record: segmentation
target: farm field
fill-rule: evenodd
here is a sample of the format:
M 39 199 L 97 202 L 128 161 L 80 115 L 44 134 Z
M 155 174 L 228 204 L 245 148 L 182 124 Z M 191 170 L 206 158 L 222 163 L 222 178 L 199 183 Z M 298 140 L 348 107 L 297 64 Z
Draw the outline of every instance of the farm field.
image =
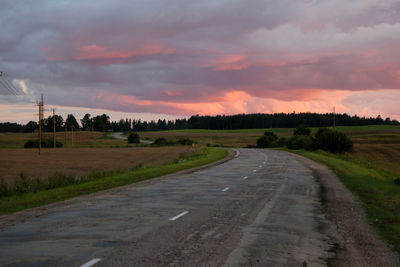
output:
M 257 140 L 266 130 L 275 132 L 280 137 L 290 137 L 293 132 L 294 128 L 274 128 L 270 129 L 251 129 L 229 130 L 205 130 L 201 129 L 197 130 L 192 129 L 171 131 L 143 132 L 139 133 L 142 139 L 147 139 L 154 140 L 159 137 L 163 137 L 168 139 L 175 140 L 183 137 L 192 139 L 200 144 L 204 145 L 208 144 L 212 146 L 239 147 L 254 146 Z M 400 144 L 400 126 L 374 125 L 369 126 L 352 126 L 354 127 L 343 126 L 335 127 L 336 130 L 344 132 L 350 136 L 354 143 L 359 144 Z M 314 133 L 319 129 L 315 127 L 310 129 Z
M 36 149 L 0 149 L 0 179 L 2 179 L 8 184 L 12 184 L 17 179 L 19 179 L 21 173 L 29 179 L 44 179 L 57 173 L 79 176 L 87 175 L 93 171 L 112 170 L 122 169 L 127 170 L 134 168 L 140 165 L 158 165 L 172 162 L 193 155 L 197 149 L 183 146 L 176 146 L 174 147 L 147 147 L 125 148 L 89 148 L 43 149 L 42 153 L 39 157 Z
M 131 168 L 140 164 L 158 164 L 172 161 L 182 153 L 186 153 L 192 149 L 179 146 L 169 147 L 140 147 L 112 137 L 111 133 L 91 132 L 74 132 L 74 143 L 71 142 L 72 133 L 68 131 L 67 142 L 61 150 L 46 149 L 42 156 L 37 157 L 37 149 L 23 149 L 23 145 L 27 140 L 37 138 L 37 133 L 0 133 L 0 156 L 3 160 L 0 164 L 0 177 L 9 182 L 19 176 L 21 172 L 28 177 L 48 177 L 56 172 L 65 173 L 70 173 L 74 175 L 85 175 L 94 170 L 102 170 L 123 168 Z M 400 161 L 400 126 L 389 126 L 373 125 L 371 126 L 335 127 L 349 135 L 355 145 L 351 156 L 376 168 L 383 169 L 391 172 L 400 175 L 400 166 L 396 163 Z M 199 147 L 206 146 L 242 147 L 253 146 L 266 129 L 228 130 L 194 130 L 139 132 L 141 139 L 154 140 L 161 137 L 174 141 L 180 138 L 188 138 L 197 142 Z M 271 129 L 281 137 L 288 137 L 294 132 L 292 128 L 283 129 Z M 58 140 L 65 143 L 65 134 L 62 132 L 57 134 Z M 52 133 L 45 133 L 44 138 L 52 138 Z M 313 127 L 314 132 L 318 129 Z
M 108 147 L 128 147 L 134 145 L 129 145 L 126 141 L 117 139 L 111 137 L 111 133 L 107 133 L 84 131 L 77 131 L 73 133 L 69 132 L 67 134 L 67 139 L 65 139 L 65 132 L 57 132 L 57 141 L 63 143 L 64 147 L 85 147 L 89 148 Z M 0 133 L 0 148 L 23 148 L 26 141 L 31 140 L 38 140 L 38 133 Z M 53 139 L 53 134 L 46 131 L 43 135 L 43 139 Z M 74 141 L 72 144 L 72 136 Z
M 288 137 L 293 133 L 293 128 L 274 128 L 270 129 L 253 129 L 221 130 L 189 129 L 183 130 L 163 131 L 139 132 L 141 139 L 155 140 L 161 136 L 170 140 L 177 140 L 180 138 L 189 138 L 196 141 L 199 145 L 205 145 L 231 147 L 245 147 L 251 145 L 255 146 L 257 138 L 261 136 L 265 130 L 269 130 L 275 132 L 280 137 Z M 339 126 L 334 129 L 342 131 L 351 136 L 352 140 L 356 143 L 363 143 L 367 144 L 374 143 L 384 143 L 389 144 L 400 143 L 400 127 L 387 125 L 372 125 L 370 126 Z M 71 132 L 67 132 L 67 140 L 65 143 L 65 133 L 61 132 L 57 133 L 57 140 L 63 143 L 64 147 L 85 148 L 112 147 L 134 147 L 137 145 L 129 144 L 123 140 L 116 139 L 111 136 L 112 133 L 78 131 L 73 133 L 74 143 L 72 144 L 72 136 Z M 0 148 L 23 148 L 25 141 L 32 139 L 37 139 L 37 133 L 0 133 Z M 44 133 L 44 138 L 52 139 L 52 133 Z M 313 132 L 317 132 L 318 128 L 311 128 Z

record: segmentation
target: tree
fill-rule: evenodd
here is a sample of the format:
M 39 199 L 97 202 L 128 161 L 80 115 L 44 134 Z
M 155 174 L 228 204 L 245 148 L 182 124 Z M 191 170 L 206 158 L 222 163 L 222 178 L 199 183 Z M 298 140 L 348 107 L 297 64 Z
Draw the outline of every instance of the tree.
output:
M 294 131 L 293 134 L 296 135 L 301 135 L 310 136 L 311 132 L 310 128 L 306 127 L 308 126 L 300 125 L 302 126 L 298 126 Z
M 34 132 L 37 128 L 38 130 L 38 123 L 34 121 L 29 121 L 25 126 L 25 132 Z
M 100 131 L 104 132 L 108 130 L 110 123 L 109 119 L 111 119 L 106 114 L 102 114 L 104 115 L 94 117 L 94 127 L 96 131 Z
M 140 138 L 138 134 L 136 133 L 131 133 L 128 137 L 128 143 L 140 143 Z
M 91 119 L 91 115 L 87 113 L 88 114 L 85 114 L 83 118 L 80 120 L 82 125 L 82 129 L 85 130 L 91 130 L 93 125 L 93 120 Z
M 48 118 L 44 120 L 44 130 L 48 132 L 53 132 L 54 128 L 54 125 L 53 116 L 49 116 Z M 56 125 L 56 131 L 63 131 L 64 120 L 63 120 L 62 116 L 58 115 L 55 115 Z
M 320 149 L 334 153 L 341 153 L 348 152 L 353 150 L 353 143 L 351 139 L 346 135 L 344 133 L 326 128 L 320 128 L 317 133 L 316 132 L 315 139 L 316 147 Z
M 79 125 L 76 119 L 73 114 L 68 114 L 67 118 L 65 122 L 66 126 L 67 124 L 68 129 L 74 128 L 72 129 L 77 130 L 79 129 Z

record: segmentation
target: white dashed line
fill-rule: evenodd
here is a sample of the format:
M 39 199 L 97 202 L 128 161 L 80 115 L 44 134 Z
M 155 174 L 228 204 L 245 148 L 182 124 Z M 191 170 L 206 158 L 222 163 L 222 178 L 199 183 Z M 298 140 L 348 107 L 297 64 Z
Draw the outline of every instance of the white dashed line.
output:
M 246 176 L 241 179 L 245 180 L 249 177 L 247 176 Z
M 229 190 L 231 188 L 227 187 L 223 189 L 222 192 L 225 192 Z
M 89 267 L 94 265 L 100 261 L 101 261 L 101 258 L 95 258 L 86 263 L 80 266 L 83 267 Z
M 262 168 L 262 165 L 259 165 L 259 168 Z
M 257 170 L 253 170 L 253 173 L 257 172 Z
M 185 211 L 169 219 L 170 221 L 174 221 L 185 215 L 189 213 L 189 211 Z

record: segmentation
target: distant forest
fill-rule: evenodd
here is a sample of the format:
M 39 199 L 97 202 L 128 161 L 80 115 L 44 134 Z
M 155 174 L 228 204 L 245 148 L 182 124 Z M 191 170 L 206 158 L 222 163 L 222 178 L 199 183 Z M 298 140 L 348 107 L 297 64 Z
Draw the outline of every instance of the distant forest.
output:
M 154 131 L 167 130 L 190 129 L 213 129 L 217 130 L 236 129 L 273 128 L 293 128 L 302 125 L 310 127 L 326 127 L 335 125 L 340 126 L 382 125 L 400 125 L 399 121 L 388 118 L 383 119 L 380 115 L 375 118 L 369 117 L 350 116 L 346 114 L 336 114 L 328 113 L 324 114 L 310 113 L 277 113 L 273 114 L 248 114 L 207 116 L 192 116 L 188 119 L 180 119 L 172 120 L 144 121 L 132 119 L 122 119 L 118 121 L 110 121 L 109 116 L 105 114 L 93 117 L 88 113 L 81 119 L 79 124 L 73 114 L 69 114 L 65 120 L 61 116 L 55 115 L 57 131 L 64 131 L 65 129 L 103 131 L 113 131 L 117 132 L 136 131 Z M 35 132 L 38 128 L 38 122 L 31 121 L 24 125 L 10 122 L 0 123 L 0 132 Z M 44 131 L 53 131 L 53 115 L 43 120 L 43 127 Z

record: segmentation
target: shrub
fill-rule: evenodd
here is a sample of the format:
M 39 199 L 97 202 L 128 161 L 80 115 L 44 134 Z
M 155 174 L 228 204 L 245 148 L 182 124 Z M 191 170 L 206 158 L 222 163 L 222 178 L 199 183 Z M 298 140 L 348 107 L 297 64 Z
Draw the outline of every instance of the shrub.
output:
M 39 141 L 37 140 L 29 140 L 24 144 L 24 148 L 38 148 L 39 146 Z M 42 140 L 41 144 L 42 148 L 50 148 L 54 147 L 54 143 L 52 139 L 42 139 Z M 61 142 L 57 141 L 56 142 L 56 147 L 58 148 L 63 147 L 63 144 Z
M 257 143 L 257 147 L 262 148 L 267 148 L 271 146 L 272 141 L 270 137 L 268 136 L 260 136 L 262 137 L 258 138 Z
M 264 134 L 264 136 L 266 136 L 270 137 L 274 141 L 278 139 L 278 137 L 274 132 L 270 131 L 265 131 Z
M 396 185 L 400 185 L 400 178 L 396 178 L 395 180 L 394 178 L 394 182 Z
M 298 150 L 299 149 L 303 149 L 312 150 L 313 148 L 313 140 L 311 136 L 303 135 L 293 135 L 286 143 L 287 148 L 292 149 Z
M 320 128 L 317 133 L 316 132 L 315 139 L 316 147 L 320 149 L 334 153 L 342 153 L 350 151 L 352 151 L 353 147 L 353 143 L 350 138 L 343 133 L 335 130 L 333 130 L 326 128 Z
M 128 143 L 140 143 L 140 136 L 136 133 L 130 133 L 128 137 Z
M 308 126 L 301 125 L 299 126 L 294 130 L 293 134 L 296 135 L 301 135 L 310 136 L 311 132 L 310 128 L 306 127 Z
M 285 137 L 280 137 L 277 141 L 277 145 L 280 146 L 285 146 L 287 142 L 287 138 Z
M 166 139 L 161 137 L 162 138 L 158 138 L 152 143 L 155 145 L 164 145 L 168 144 L 168 143 Z
M 178 139 L 177 143 L 183 145 L 191 145 L 195 143 L 194 141 L 188 138 L 182 138 Z

